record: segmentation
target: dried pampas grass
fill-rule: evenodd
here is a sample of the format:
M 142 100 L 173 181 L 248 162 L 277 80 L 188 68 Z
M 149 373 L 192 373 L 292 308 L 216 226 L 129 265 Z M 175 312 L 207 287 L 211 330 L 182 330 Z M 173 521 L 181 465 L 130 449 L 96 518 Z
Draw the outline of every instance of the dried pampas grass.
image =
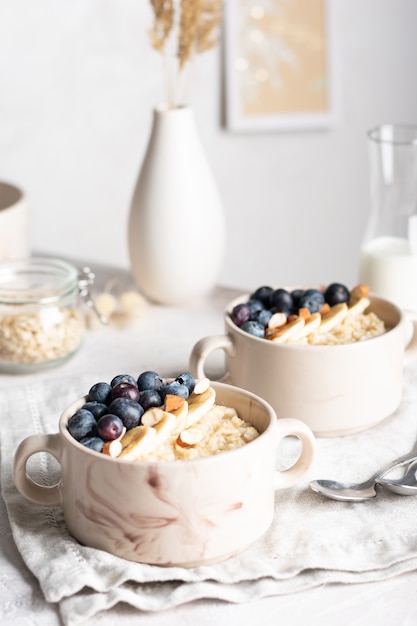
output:
M 162 53 L 164 58 L 166 97 L 168 107 L 174 107 L 186 104 L 187 97 L 180 95 L 185 70 L 189 69 L 196 55 L 211 49 L 217 45 L 222 17 L 222 0 L 150 0 L 154 15 L 154 22 L 150 34 L 151 45 L 158 51 Z

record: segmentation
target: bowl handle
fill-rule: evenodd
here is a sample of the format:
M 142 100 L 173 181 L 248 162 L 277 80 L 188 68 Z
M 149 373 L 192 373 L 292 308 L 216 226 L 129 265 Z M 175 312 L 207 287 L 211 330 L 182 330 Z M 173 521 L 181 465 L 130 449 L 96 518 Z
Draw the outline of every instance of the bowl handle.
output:
M 405 310 L 404 312 L 406 321 L 407 321 L 410 328 L 408 335 L 407 333 L 408 342 L 405 348 L 404 360 L 405 364 L 409 363 L 417 357 L 417 314 L 413 311 Z
M 235 356 L 235 351 L 233 343 L 231 339 L 228 335 L 215 335 L 203 338 L 196 343 L 193 348 L 190 357 L 189 366 L 191 374 L 198 379 L 206 377 L 205 368 L 205 362 L 209 354 L 218 349 L 222 349 L 231 356 Z
M 282 489 L 290 487 L 300 482 L 303 477 L 307 474 L 313 462 L 315 453 L 316 441 L 313 433 L 307 425 L 299 420 L 290 418 L 282 418 L 277 419 L 278 433 L 278 443 L 286 437 L 290 436 L 297 437 L 301 442 L 301 452 L 299 458 L 292 466 L 285 470 L 275 472 L 274 489 Z
M 19 445 L 14 455 L 13 468 L 13 478 L 17 489 L 23 496 L 34 503 L 47 506 L 58 505 L 62 505 L 61 482 L 51 486 L 44 486 L 37 483 L 27 474 L 26 467 L 29 458 L 34 454 L 41 452 L 48 452 L 60 463 L 61 453 L 61 448 L 60 435 L 58 433 L 49 435 L 43 434 L 32 435 L 23 440 Z

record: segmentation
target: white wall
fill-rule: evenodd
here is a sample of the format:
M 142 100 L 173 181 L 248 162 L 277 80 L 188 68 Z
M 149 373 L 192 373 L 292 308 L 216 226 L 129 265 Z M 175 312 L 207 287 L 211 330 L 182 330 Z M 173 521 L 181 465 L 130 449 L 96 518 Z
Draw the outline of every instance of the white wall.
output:
M 126 228 L 129 203 L 150 130 L 152 108 L 161 101 L 162 89 L 160 58 L 147 42 L 151 16 L 148 0 L 0 0 L 0 178 L 21 185 L 29 196 L 32 249 L 59 255 L 77 255 L 94 262 L 128 267 Z M 200 134 L 223 197 L 228 229 L 228 250 L 221 282 L 244 289 L 266 283 L 279 284 L 343 281 L 352 285 L 356 280 L 359 247 L 368 212 L 367 151 L 365 131 L 380 122 L 417 122 L 417 0 L 333 0 L 342 106 L 338 124 L 332 130 L 232 135 L 221 126 L 221 47 L 198 57 L 192 100 Z

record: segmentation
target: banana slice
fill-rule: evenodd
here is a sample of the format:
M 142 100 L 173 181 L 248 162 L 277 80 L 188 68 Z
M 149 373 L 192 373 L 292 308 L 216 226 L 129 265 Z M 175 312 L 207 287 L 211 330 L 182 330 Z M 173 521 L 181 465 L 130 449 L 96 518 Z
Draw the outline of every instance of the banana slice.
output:
M 173 430 L 177 421 L 177 417 L 172 412 L 168 412 L 160 408 L 156 407 L 147 410 L 142 417 L 141 425 L 144 426 L 151 427 L 157 432 L 157 437 L 155 441 L 155 445 L 158 445 L 166 440 Z
M 297 341 L 302 339 L 306 337 L 314 332 L 320 327 L 322 318 L 318 312 L 311 315 L 305 322 L 304 326 L 300 330 L 299 334 L 297 337 Z
M 191 394 L 188 400 L 188 412 L 185 420 L 185 425 L 183 429 L 187 428 L 196 422 L 212 408 L 215 402 L 216 395 L 213 388 L 209 387 L 204 393 L 198 394 Z
M 362 297 L 362 298 L 358 300 L 348 307 L 348 315 L 356 315 L 361 314 L 367 309 L 370 304 L 370 299 L 366 297 Z
M 165 412 L 165 413 L 161 420 L 153 427 L 156 432 L 156 437 L 154 440 L 154 445 L 157 446 L 165 442 L 173 432 L 177 422 L 176 416 L 171 413 Z
M 343 319 L 347 316 L 348 310 L 347 304 L 343 302 L 335 305 L 331 307 L 330 311 L 321 318 L 321 323 L 318 332 L 321 333 L 328 332 L 343 321 Z
M 142 424 L 126 432 L 121 441 L 122 449 L 118 457 L 130 460 L 139 459 L 165 442 L 171 436 L 177 436 L 196 422 L 211 409 L 215 402 L 215 390 L 210 387 L 202 393 L 192 394 L 179 408 L 169 412 L 157 407 L 147 410 L 142 417 Z
M 170 412 L 175 416 L 175 424 L 173 430 L 173 434 L 178 434 L 182 429 L 186 427 L 188 411 L 189 411 L 189 401 L 186 401 L 182 406 L 175 410 Z
M 122 450 L 119 455 L 119 458 L 124 458 L 128 460 L 135 460 L 141 455 L 145 454 L 151 450 L 154 446 L 157 435 L 157 431 L 153 427 L 140 425 L 128 431 L 122 439 L 121 441 L 122 445 Z
M 265 330 L 265 338 L 269 340 L 273 341 L 277 343 L 283 343 L 289 340 L 296 340 L 300 335 L 301 337 L 302 330 L 305 325 L 304 319 L 300 317 L 288 323 L 281 327 L 273 328 L 269 328 Z

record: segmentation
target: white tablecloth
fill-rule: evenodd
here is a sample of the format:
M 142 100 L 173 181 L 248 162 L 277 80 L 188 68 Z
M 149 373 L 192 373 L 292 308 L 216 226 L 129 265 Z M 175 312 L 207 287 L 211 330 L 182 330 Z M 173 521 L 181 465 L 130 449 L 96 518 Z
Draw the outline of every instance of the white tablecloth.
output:
M 156 613 L 141 612 L 121 604 L 88 620 L 88 624 L 144 624 L 148 625 L 211 624 L 244 626 L 255 622 L 267 626 L 280 622 L 291 625 L 310 623 L 335 624 L 368 624 L 377 622 L 381 625 L 417 623 L 415 593 L 417 586 L 417 572 L 413 571 L 374 583 L 350 584 L 323 585 L 307 591 L 275 596 L 241 604 L 201 600 Z M 195 342 L 204 335 L 223 332 L 222 310 L 225 304 L 238 293 L 233 290 L 217 288 L 210 298 L 186 308 L 164 307 L 152 307 L 148 318 L 128 328 L 109 327 L 90 331 L 79 354 L 62 367 L 32 376 L 0 376 L 0 389 L 10 394 L 14 387 L 43 383 L 48 380 L 105 371 L 124 372 L 138 372 L 151 367 L 169 375 L 188 370 L 189 353 Z M 61 623 L 56 605 L 46 603 L 37 581 L 29 572 L 14 544 L 4 504 L 0 500 L 0 534 L 3 550 L 0 556 L 0 620 L 2 624 L 40 624 L 44 626 Z M 103 268 L 98 278 L 101 284 L 117 272 Z M 400 507 L 395 497 L 391 497 L 392 506 L 406 511 L 406 500 L 402 499 Z M 221 362 L 213 362 L 213 375 L 221 371 Z M 323 449 L 330 449 L 336 441 L 326 440 Z M 366 462 L 364 468 L 354 468 L 358 478 L 367 468 Z M 396 450 L 401 453 L 407 450 Z

